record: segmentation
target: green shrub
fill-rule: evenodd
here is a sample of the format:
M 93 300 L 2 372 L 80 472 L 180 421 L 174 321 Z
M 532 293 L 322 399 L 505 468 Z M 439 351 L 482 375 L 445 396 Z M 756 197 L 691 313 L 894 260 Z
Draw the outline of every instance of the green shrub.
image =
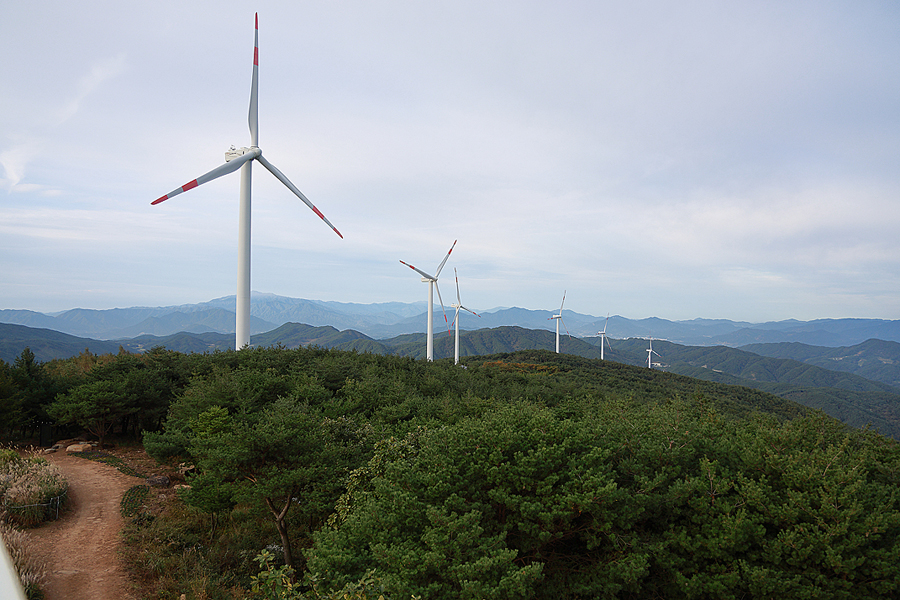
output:
M 264 549 L 255 559 L 263 570 L 257 575 L 252 577 L 252 585 L 251 589 L 254 598 L 261 598 L 267 600 L 388 600 L 380 580 L 374 576 L 374 570 L 368 572 L 358 581 L 349 583 L 339 590 L 323 590 L 317 577 L 308 575 L 302 582 L 295 581 L 295 571 L 287 565 L 275 566 L 274 554 Z M 418 596 L 411 596 L 412 600 L 419 600 Z
M 0 448 L 0 467 L 4 466 L 10 463 L 19 461 L 21 458 L 19 454 L 15 451 L 11 449 Z

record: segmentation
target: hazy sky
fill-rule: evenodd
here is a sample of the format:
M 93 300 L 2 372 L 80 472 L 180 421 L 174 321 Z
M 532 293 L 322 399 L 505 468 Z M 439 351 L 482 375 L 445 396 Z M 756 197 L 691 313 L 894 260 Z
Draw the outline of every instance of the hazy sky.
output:
M 254 165 L 252 289 L 293 297 L 363 303 L 426 300 L 428 288 L 399 259 L 432 273 L 456 238 L 459 242 L 440 278 L 444 303 L 454 301 L 453 267 L 458 268 L 464 304 L 478 310 L 504 306 L 556 310 L 566 289 L 566 307 L 586 314 L 679 319 L 702 317 L 753 321 L 836 317 L 900 318 L 900 5 L 895 2 L 641 2 L 423 1 L 2 2 L 0 15 L 0 307 L 45 311 L 193 303 L 236 293 L 238 173 L 228 175 L 154 207 L 149 202 L 221 164 L 229 145 L 249 146 L 247 119 L 255 10 L 260 20 L 260 148 L 290 178 L 345 235 L 342 241 L 258 163 Z

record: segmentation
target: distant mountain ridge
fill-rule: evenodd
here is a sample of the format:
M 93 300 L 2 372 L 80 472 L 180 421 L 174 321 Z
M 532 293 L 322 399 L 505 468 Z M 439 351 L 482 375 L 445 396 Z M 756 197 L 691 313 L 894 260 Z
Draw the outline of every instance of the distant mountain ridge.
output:
M 900 343 L 900 321 L 873 319 L 824 319 L 805 322 L 794 320 L 760 323 L 714 319 L 671 321 L 659 318 L 631 319 L 611 315 L 607 328 L 610 337 L 620 338 L 653 336 L 684 344 L 703 346 L 715 345 L 742 346 L 753 343 L 794 342 L 817 346 L 839 347 L 856 345 L 872 338 Z M 145 334 L 167 336 L 183 331 L 199 333 L 234 333 L 235 296 L 227 296 L 201 303 L 163 307 L 137 307 L 100 310 L 90 309 L 74 309 L 51 315 L 27 310 L 0 310 L 0 322 L 54 330 L 72 335 L 101 340 L 112 340 L 137 337 Z M 251 303 L 251 334 L 258 334 L 273 330 L 287 323 L 302 323 L 312 326 L 331 326 L 339 330 L 352 329 L 374 339 L 389 339 L 399 335 L 425 332 L 426 302 L 361 304 L 301 299 L 254 292 Z M 548 319 L 555 309 L 535 310 L 514 307 L 491 310 L 478 310 L 481 318 L 461 313 L 460 328 L 466 330 L 516 326 L 534 330 L 553 330 L 556 324 Z M 563 310 L 564 328 L 577 337 L 595 336 L 604 326 L 606 318 Z M 434 321 L 444 323 L 440 315 Z

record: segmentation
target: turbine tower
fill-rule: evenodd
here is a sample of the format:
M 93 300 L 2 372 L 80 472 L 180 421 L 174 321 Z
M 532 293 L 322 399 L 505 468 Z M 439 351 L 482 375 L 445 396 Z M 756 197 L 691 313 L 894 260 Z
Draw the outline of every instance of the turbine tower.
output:
M 601 360 L 604 360 L 604 343 L 611 348 L 609 344 L 606 332 L 607 327 L 609 319 L 609 314 L 608 315 L 604 327 L 602 331 L 597 334 L 601 336 L 601 342 L 600 346 L 601 352 Z
M 559 328 L 560 322 L 563 322 L 564 328 L 565 326 L 562 317 L 562 311 L 565 299 L 566 293 L 565 290 L 560 307 L 559 314 L 551 316 L 548 320 L 557 320 L 556 325 L 556 353 L 560 353 L 560 332 Z M 566 334 L 569 335 L 568 331 L 566 326 Z
M 454 240 L 453 244 L 445 257 L 438 267 L 434 276 L 430 275 L 408 263 L 401 260 L 399 261 L 421 275 L 421 281 L 429 283 L 428 300 L 427 331 L 426 352 L 426 360 L 433 361 L 433 291 L 437 287 L 438 296 L 446 323 L 447 319 L 437 283 L 440 273 L 448 259 L 458 240 Z M 448 336 L 450 333 L 448 322 Z
M 456 309 L 454 321 L 455 325 L 455 341 L 454 364 L 458 364 L 459 360 L 459 314 L 461 309 L 469 312 L 477 317 L 481 316 L 461 304 L 461 302 L 458 281 L 458 275 L 454 267 L 454 272 L 456 280 L 456 287 L 458 302 L 455 304 L 451 304 L 451 307 Z
M 318 216 L 342 238 L 341 234 L 334 226 L 303 194 L 281 171 L 264 158 L 258 144 L 258 12 L 255 19 L 254 49 L 248 121 L 250 130 L 251 144 L 249 148 L 245 147 L 238 149 L 232 148 L 225 153 L 225 163 L 150 203 L 156 205 L 181 193 L 240 169 L 241 173 L 240 192 L 236 310 L 236 349 L 240 349 L 250 344 L 250 258 L 251 186 L 252 162 L 256 160 L 269 171 L 299 198 Z

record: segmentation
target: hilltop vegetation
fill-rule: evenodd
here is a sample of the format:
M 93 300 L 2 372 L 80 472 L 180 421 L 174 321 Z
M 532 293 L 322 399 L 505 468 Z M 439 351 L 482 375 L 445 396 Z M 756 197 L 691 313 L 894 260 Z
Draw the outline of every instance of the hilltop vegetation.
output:
M 114 433 L 143 431 L 144 446 L 161 461 L 194 463 L 198 470 L 179 503 L 138 513 L 127 523 L 128 561 L 153 598 L 172 597 L 191 589 L 196 597 L 225 598 L 248 588 L 259 568 L 252 558 L 267 548 L 299 574 L 295 598 L 346 589 L 377 589 L 388 598 L 622 598 L 771 597 L 884 598 L 898 594 L 896 555 L 900 548 L 900 450 L 896 443 L 871 431 L 853 430 L 828 417 L 772 394 L 627 365 L 535 350 L 466 358 L 464 368 L 447 359 L 429 363 L 405 357 L 321 349 L 272 348 L 184 355 L 157 347 L 146 354 L 90 355 L 40 365 L 27 356 L 3 368 L 4 406 L 33 415 L 36 398 L 43 413 L 63 416 L 74 427 L 101 428 Z M 31 397 L 22 393 L 31 377 Z
M 757 388 L 823 411 L 855 427 L 870 425 L 882 433 L 897 438 L 900 434 L 900 389 L 860 375 L 886 378 L 900 376 L 900 344 L 875 340 L 851 348 L 802 347 L 806 357 L 803 364 L 789 358 L 767 357 L 724 346 L 690 347 L 657 340 L 655 349 L 662 351 L 666 370 L 696 378 Z M 295 323 L 287 323 L 267 333 L 254 335 L 251 340 L 256 347 L 283 346 L 287 348 L 310 346 L 361 352 L 425 358 L 425 334 L 407 334 L 377 341 L 351 329 L 341 331 L 329 326 L 316 327 Z M 461 332 L 460 351 L 462 357 L 530 349 L 552 350 L 555 346 L 555 333 L 548 331 L 506 326 Z M 165 337 L 143 336 L 121 342 L 123 349 L 132 352 L 146 352 L 160 346 L 181 352 L 198 353 L 229 350 L 234 343 L 233 336 L 219 333 L 182 333 Z M 37 345 L 36 358 L 43 361 L 54 352 L 76 357 L 91 341 L 75 337 L 61 345 L 57 337 L 41 337 L 45 331 L 20 328 L 30 332 L 26 337 Z M 646 341 L 639 339 L 617 340 L 604 352 L 607 360 L 639 366 L 646 364 Z M 600 358 L 599 337 L 581 339 L 562 334 L 560 342 L 562 353 L 589 358 Z M 435 339 L 435 358 L 453 357 L 453 338 L 439 331 Z M 785 347 L 779 346 L 770 352 L 796 352 L 798 345 L 790 344 Z M 844 371 L 826 370 L 813 362 L 829 366 L 838 363 L 847 367 Z M 7 344 L 8 355 L 16 344 Z M 111 352 L 112 344 L 102 346 Z M 860 366 L 850 369 L 851 362 Z

